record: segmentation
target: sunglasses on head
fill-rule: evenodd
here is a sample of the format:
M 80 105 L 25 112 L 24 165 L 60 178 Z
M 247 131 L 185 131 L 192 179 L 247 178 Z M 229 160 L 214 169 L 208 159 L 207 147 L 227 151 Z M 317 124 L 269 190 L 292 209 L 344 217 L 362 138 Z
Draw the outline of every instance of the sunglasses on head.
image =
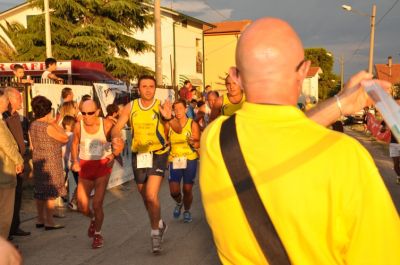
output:
M 94 111 L 90 112 L 82 112 L 80 113 L 84 116 L 87 115 L 91 115 L 90 116 L 95 114 L 96 112 L 97 111 Z

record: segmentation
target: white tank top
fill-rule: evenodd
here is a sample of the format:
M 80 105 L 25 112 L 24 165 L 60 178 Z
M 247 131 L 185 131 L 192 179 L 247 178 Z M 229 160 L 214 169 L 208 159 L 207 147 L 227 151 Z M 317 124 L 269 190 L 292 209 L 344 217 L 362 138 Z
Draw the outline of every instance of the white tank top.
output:
M 79 149 L 79 158 L 83 160 L 100 160 L 104 158 L 112 153 L 111 147 L 111 143 L 107 141 L 106 136 L 104 132 L 103 119 L 99 117 L 100 121 L 100 125 L 98 130 L 95 134 L 91 134 L 86 131 L 82 119 L 80 122 L 81 133 Z
M 209 123 L 211 111 L 211 109 L 208 104 L 209 103 L 205 103 L 205 113 L 204 117 L 205 125 L 207 126 Z

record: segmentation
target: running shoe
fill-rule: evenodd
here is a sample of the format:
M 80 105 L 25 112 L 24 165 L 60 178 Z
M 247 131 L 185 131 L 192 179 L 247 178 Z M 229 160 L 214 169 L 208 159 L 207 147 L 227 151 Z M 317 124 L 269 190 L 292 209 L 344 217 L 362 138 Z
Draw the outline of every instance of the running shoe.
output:
M 177 203 L 174 209 L 173 214 L 174 218 L 177 219 L 179 218 L 181 214 L 181 210 L 183 205 L 182 203 L 178 204 L 180 203 Z
M 72 202 L 68 203 L 68 208 L 72 211 L 77 211 L 78 210 L 77 206 L 74 202 L 70 201 Z
M 101 234 L 94 234 L 93 239 L 92 248 L 95 249 L 103 247 L 103 244 L 104 240 Z
M 159 254 L 162 250 L 162 245 L 161 247 L 162 239 L 161 235 L 153 235 L 151 236 L 152 252 L 155 254 Z
M 161 240 L 162 242 L 164 237 L 166 230 L 167 232 L 168 226 L 163 220 L 163 228 L 161 228 L 159 229 L 160 233 Z
M 90 237 L 90 238 L 94 236 L 95 234 L 95 221 L 93 220 L 91 220 L 90 225 L 88 229 L 88 237 Z
M 188 223 L 192 222 L 192 217 L 190 211 L 184 211 L 183 216 L 184 223 Z

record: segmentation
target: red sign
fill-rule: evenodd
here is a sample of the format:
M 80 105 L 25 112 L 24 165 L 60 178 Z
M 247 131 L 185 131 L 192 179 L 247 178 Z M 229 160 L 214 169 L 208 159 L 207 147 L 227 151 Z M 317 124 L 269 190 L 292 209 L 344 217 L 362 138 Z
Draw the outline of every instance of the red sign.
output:
M 376 139 L 384 142 L 389 143 L 391 139 L 391 133 L 390 129 L 386 129 L 382 131 L 383 124 L 382 126 L 381 122 L 382 124 L 382 121 L 376 119 L 374 115 L 370 113 L 368 113 L 367 116 L 367 128 Z

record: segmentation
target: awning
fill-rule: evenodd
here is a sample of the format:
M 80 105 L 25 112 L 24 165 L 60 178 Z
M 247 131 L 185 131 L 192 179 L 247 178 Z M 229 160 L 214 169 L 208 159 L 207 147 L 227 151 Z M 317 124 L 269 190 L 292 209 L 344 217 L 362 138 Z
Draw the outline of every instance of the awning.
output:
M 203 86 L 203 84 L 202 79 L 201 79 L 198 77 L 190 75 L 180 75 L 179 78 L 179 87 L 181 87 L 183 86 L 185 81 L 188 80 L 190 81 L 193 86 L 198 87 Z

